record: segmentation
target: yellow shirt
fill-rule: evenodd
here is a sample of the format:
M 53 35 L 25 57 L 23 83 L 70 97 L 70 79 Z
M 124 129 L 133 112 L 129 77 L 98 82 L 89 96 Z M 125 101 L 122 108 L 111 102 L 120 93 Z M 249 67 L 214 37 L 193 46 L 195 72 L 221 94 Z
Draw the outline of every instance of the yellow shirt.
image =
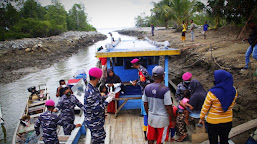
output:
M 206 119 L 208 123 L 215 124 L 223 123 L 232 122 L 233 115 L 233 111 L 232 109 L 235 103 L 235 101 L 237 97 L 237 92 L 234 99 L 232 103 L 226 112 L 223 111 L 221 104 L 217 97 L 211 92 L 209 91 L 207 95 L 204 103 L 201 110 L 200 118 L 203 120 L 204 120 L 206 114 L 208 113 L 207 118 L 208 119 Z
M 186 24 L 183 24 L 183 28 L 182 32 L 185 32 L 186 30 Z

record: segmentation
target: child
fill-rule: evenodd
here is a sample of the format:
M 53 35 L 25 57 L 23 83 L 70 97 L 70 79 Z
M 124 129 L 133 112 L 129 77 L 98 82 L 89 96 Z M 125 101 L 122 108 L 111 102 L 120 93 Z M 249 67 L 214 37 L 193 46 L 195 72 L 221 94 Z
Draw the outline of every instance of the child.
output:
M 100 92 L 102 96 L 106 97 L 107 95 L 107 87 L 105 85 L 101 85 L 100 88 Z
M 187 125 L 189 125 L 188 119 L 189 115 L 188 109 L 187 111 L 186 109 L 188 101 L 189 103 L 190 94 L 189 90 L 185 90 L 184 93 L 184 98 L 180 101 L 178 109 L 179 113 L 181 113 L 185 114 L 185 120 L 184 120 Z
M 173 139 L 173 137 L 175 134 L 175 126 L 176 124 L 173 125 L 170 121 L 170 124 L 168 128 L 169 130 L 168 129 L 167 134 L 165 140 L 166 141 L 168 141 L 169 137 L 169 133 L 171 133 L 170 136 L 171 137 L 170 142 L 176 141 Z M 174 118 L 176 119 L 177 115 L 177 108 L 178 107 L 174 106 L 173 107 Z

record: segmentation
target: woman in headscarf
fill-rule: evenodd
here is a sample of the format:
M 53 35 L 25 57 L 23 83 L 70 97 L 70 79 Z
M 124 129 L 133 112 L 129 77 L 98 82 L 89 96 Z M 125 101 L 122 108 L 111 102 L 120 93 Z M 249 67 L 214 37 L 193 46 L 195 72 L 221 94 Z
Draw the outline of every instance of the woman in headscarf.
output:
M 184 104 L 186 105 L 185 106 L 189 108 L 187 109 L 190 113 L 191 120 L 193 118 L 199 118 L 200 112 L 206 96 L 206 92 L 207 93 L 198 80 L 192 79 L 189 86 L 190 88 L 190 95 L 189 102 Z M 179 137 L 178 142 L 182 142 L 187 136 L 187 132 L 185 120 L 185 114 L 181 113 L 177 116 L 176 121 L 176 125 L 177 129 L 176 130 L 177 134 Z
M 190 83 L 190 96 L 191 94 L 188 104 L 188 106 L 190 110 L 190 116 L 194 118 L 199 118 L 202 107 L 203 104 L 206 97 L 207 92 L 206 91 L 203 87 L 199 81 L 194 79 Z
M 210 143 L 211 144 L 217 144 L 218 142 L 218 135 L 220 138 L 220 143 L 223 144 L 228 144 L 228 136 L 230 131 L 232 127 L 233 112 L 232 109 L 234 107 L 235 101 L 237 97 L 237 93 L 236 90 L 233 85 L 233 76 L 228 72 L 224 70 L 216 70 L 214 73 L 214 84 L 215 86 L 210 89 L 204 102 L 204 104 L 201 111 L 200 119 L 199 123 L 204 125 L 204 122 L 205 116 L 208 112 L 207 119 L 206 118 L 207 122 L 206 124 L 208 129 L 208 135 Z
M 120 85 L 121 87 L 121 82 L 120 77 L 115 74 L 112 68 L 109 68 L 107 71 L 106 85 L 108 89 L 108 92 L 115 92 L 115 98 L 118 98 L 119 96 L 119 91 L 121 90 Z M 113 101 L 109 103 L 107 108 L 107 112 L 110 113 L 115 113 L 115 102 Z

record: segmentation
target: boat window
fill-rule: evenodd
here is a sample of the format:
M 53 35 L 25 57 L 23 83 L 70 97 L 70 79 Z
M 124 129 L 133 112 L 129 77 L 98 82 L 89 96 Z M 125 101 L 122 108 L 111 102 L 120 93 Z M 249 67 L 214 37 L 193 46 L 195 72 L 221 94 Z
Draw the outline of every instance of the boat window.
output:
M 131 60 L 135 59 L 133 58 L 125 58 L 124 62 L 125 60 L 125 63 L 124 68 L 127 69 L 135 69 L 132 67 Z M 140 65 L 145 66 L 143 67 L 147 68 L 147 61 L 146 57 L 142 57 L 138 58 L 140 59 Z
M 148 57 L 147 60 L 147 64 L 150 65 L 158 65 L 159 61 L 159 58 L 156 56 L 152 56 L 154 57 Z
M 123 66 L 123 58 L 121 57 L 116 57 L 112 60 L 114 60 L 114 66 Z

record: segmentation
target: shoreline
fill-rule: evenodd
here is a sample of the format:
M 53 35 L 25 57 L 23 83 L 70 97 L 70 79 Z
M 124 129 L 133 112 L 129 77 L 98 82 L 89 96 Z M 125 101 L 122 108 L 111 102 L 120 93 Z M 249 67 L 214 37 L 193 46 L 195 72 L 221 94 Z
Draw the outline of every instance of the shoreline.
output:
M 0 84 L 6 84 L 12 82 L 21 78 L 31 73 L 37 72 L 43 69 L 48 68 L 54 64 L 61 61 L 75 53 L 76 53 L 81 49 L 90 46 L 99 41 L 107 38 L 107 36 L 98 32 L 88 32 L 71 31 L 63 33 L 57 36 L 53 36 L 45 38 L 29 38 L 7 41 L 0 41 L 0 68 L 1 66 L 0 75 Z

